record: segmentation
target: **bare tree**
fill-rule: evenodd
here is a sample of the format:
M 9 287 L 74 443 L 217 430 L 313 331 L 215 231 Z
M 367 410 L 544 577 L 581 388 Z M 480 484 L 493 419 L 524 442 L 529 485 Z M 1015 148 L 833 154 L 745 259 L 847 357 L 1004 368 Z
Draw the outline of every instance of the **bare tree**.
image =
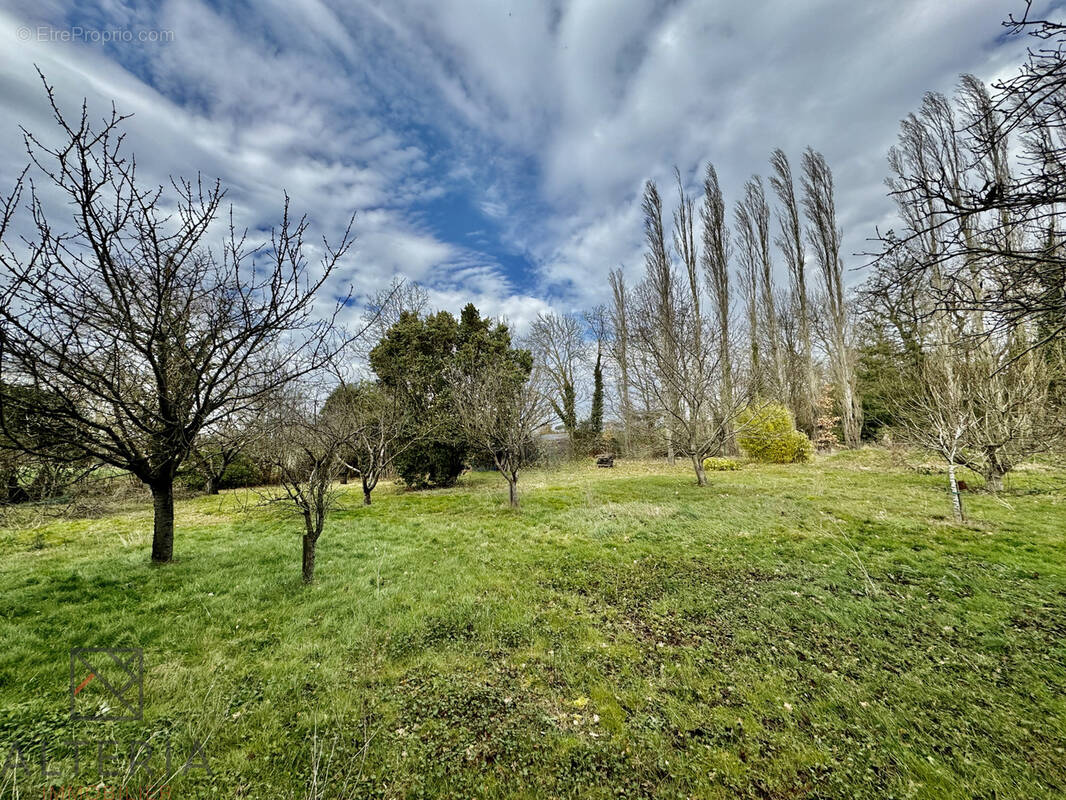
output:
M 427 291 L 417 282 L 394 277 L 388 286 L 381 289 L 368 298 L 362 316 L 367 335 L 360 337 L 357 354 L 368 360 L 370 350 L 385 337 L 389 329 L 400 320 L 401 316 L 406 312 L 421 316 L 429 306 L 429 296 Z
M 218 494 L 221 483 L 227 470 L 239 456 L 265 434 L 261 425 L 256 422 L 257 410 L 250 414 L 244 415 L 233 414 L 208 430 L 203 431 L 190 451 L 190 458 L 198 467 L 206 480 L 203 489 L 206 494 Z
M 407 407 L 397 395 L 383 386 L 368 382 L 356 384 L 342 384 L 328 398 L 323 408 L 323 415 L 329 418 L 334 426 L 345 433 L 348 442 L 338 455 L 345 467 L 360 478 L 365 505 L 371 505 L 371 496 L 380 479 L 395 458 L 419 441 L 419 437 L 432 434 L 432 426 L 416 425 L 409 417 Z
M 909 246 L 893 250 L 891 255 L 874 263 L 866 280 L 859 288 L 858 295 L 859 309 L 867 327 L 891 331 L 890 335 L 905 354 L 907 362 L 915 368 L 920 367 L 928 322 L 934 314 L 934 307 L 930 300 L 930 293 L 927 289 L 928 273 L 914 267 L 922 256 Z
M 642 392 L 650 396 L 665 415 L 664 433 L 670 430 L 671 442 L 676 451 L 690 458 L 699 487 L 708 485 L 703 463 L 707 456 L 723 451 L 742 404 L 736 396 L 729 408 L 720 404 L 720 356 L 716 348 L 704 339 L 699 350 L 695 349 L 695 338 L 692 334 L 694 317 L 701 311 L 682 296 L 675 305 L 675 326 L 667 331 L 661 330 L 652 313 L 658 302 L 654 288 L 647 281 L 638 287 L 638 312 L 633 319 L 634 344 L 639 354 L 635 376 Z
M 952 434 L 952 461 L 983 475 L 987 490 L 1000 491 L 1004 476 L 1026 457 L 1055 446 L 1065 430 L 1061 407 L 1053 400 L 1052 389 L 1061 368 L 1055 359 L 1046 357 L 1049 344 L 1034 346 L 1039 337 L 1035 324 L 1021 322 L 1007 329 L 994 322 L 978 335 L 988 316 L 980 310 L 946 306 L 937 290 L 940 271 L 935 265 L 924 271 L 915 270 L 912 263 L 901 259 L 908 250 L 898 249 L 893 258 L 880 260 L 861 294 L 870 325 L 880 325 L 892 332 L 901 357 L 887 393 L 892 405 L 899 409 L 908 438 L 942 453 L 945 430 L 960 430 L 957 442 Z M 944 422 L 960 418 L 959 408 L 964 409 L 968 424 L 960 428 Z M 926 431 L 914 430 L 926 419 Z M 935 407 L 939 400 L 947 404 L 943 410 Z M 910 259 L 921 259 L 921 253 L 912 253 Z
M 940 455 L 947 464 L 949 488 L 955 520 L 962 522 L 965 518 L 958 482 L 957 473 L 967 435 L 976 422 L 971 407 L 960 388 L 954 368 L 953 355 L 941 348 L 922 364 L 921 391 L 904 399 L 900 415 L 904 422 L 904 433 L 907 439 Z
M 61 142 L 51 149 L 27 131 L 24 136 L 32 166 L 75 211 L 71 230 L 57 229 L 45 202 L 25 170 L 0 210 L 0 264 L 5 268 L 0 291 L 0 383 L 37 388 L 56 400 L 40 409 L 77 455 L 126 469 L 151 488 L 155 512 L 152 561 L 167 562 L 173 558 L 173 480 L 200 432 L 253 405 L 265 394 L 323 365 L 343 343 L 333 333 L 333 319 L 344 302 L 337 304 L 332 315 L 314 307 L 314 300 L 351 244 L 350 223 L 336 248 L 324 242 L 321 268 L 309 271 L 303 247 L 308 221 L 291 218 L 286 197 L 282 218 L 266 246 L 249 245 L 230 219 L 229 232 L 218 251 L 206 246 L 206 235 L 219 214 L 224 194 L 219 184 L 173 180 L 171 197 L 160 187 L 145 187 L 137 180 L 135 162 L 122 154 L 121 117 L 114 111 L 95 128 L 84 105 L 79 120 L 67 121 L 46 84 Z M 25 193 L 33 234 L 16 248 L 13 223 Z M 19 395 L 5 392 L 0 400 L 0 423 L 16 441 L 19 433 L 3 422 L 18 413 Z
M 552 388 L 551 405 L 563 425 L 568 436 L 572 451 L 576 447 L 577 417 L 577 375 L 585 363 L 586 354 L 581 323 L 572 316 L 553 313 L 539 314 L 537 319 L 532 323 L 528 337 L 531 349 L 537 362 L 543 366 L 544 373 Z
M 364 314 L 365 323 L 381 338 L 389 328 L 396 323 L 404 312 L 422 314 L 429 305 L 429 296 L 425 288 L 416 282 L 396 277 L 390 282 L 389 286 L 382 289 L 369 298 Z
M 748 383 L 755 397 L 766 397 L 769 388 L 763 365 L 763 356 L 760 339 L 759 286 L 760 259 L 757 226 L 744 200 L 737 202 L 734 208 L 735 227 L 737 236 L 739 268 L 738 275 L 741 293 L 744 303 L 747 327 L 749 355 L 748 364 Z
M 296 510 L 303 520 L 302 549 L 302 579 L 305 584 L 313 583 L 318 543 L 328 514 L 336 505 L 340 492 L 334 485 L 345 466 L 340 455 L 349 444 L 351 435 L 338 418 L 315 412 L 308 396 L 293 392 L 288 401 L 273 411 L 270 441 L 270 458 L 278 472 L 284 495 L 268 497 L 270 502 L 284 502 Z
M 735 209 L 738 238 L 741 244 L 742 285 L 747 303 L 751 353 L 752 380 L 760 395 L 781 398 L 784 380 L 776 313 L 772 272 L 770 221 L 770 212 L 761 178 L 754 176 L 746 183 L 744 196 Z M 769 375 L 763 361 L 763 338 L 768 346 L 770 358 Z
M 702 234 L 703 244 L 701 259 L 718 335 L 718 359 L 721 374 L 719 386 L 719 405 L 721 409 L 731 409 L 734 404 L 734 390 L 731 333 L 731 299 L 729 273 L 729 263 L 732 252 L 728 225 L 725 216 L 725 203 L 714 166 L 708 162 L 704 182 L 704 200 L 700 212 L 703 228 Z M 726 451 L 734 452 L 736 447 L 731 430 L 726 429 L 724 433 Z
M 988 88 L 969 75 L 962 78 L 960 98 L 966 119 L 956 126 L 946 99 L 929 94 L 919 117 L 905 119 L 899 149 L 909 148 L 907 170 L 895 169 L 889 188 L 904 212 L 905 229 L 882 236 L 882 259 L 901 247 L 919 246 L 930 258 L 915 267 L 924 269 L 934 262 L 943 274 L 936 298 L 943 306 L 990 312 L 989 325 L 1008 327 L 1027 320 L 1038 323 L 1040 335 L 1031 343 L 1035 347 L 1066 338 L 1066 251 L 1061 220 L 1066 184 L 1066 23 L 1030 17 L 1031 4 L 1027 2 L 1025 15 L 1004 22 L 1011 33 L 1029 33 L 1036 42 L 1016 74 Z M 975 268 L 981 273 L 980 292 L 973 295 L 970 274 Z M 955 148 L 963 158 L 955 163 L 945 145 Z M 928 248 L 928 241 L 936 240 L 936 249 Z M 933 104 L 943 113 L 930 114 Z M 1018 169 L 1006 169 L 1012 159 Z
M 674 246 L 684 270 L 681 280 L 687 293 L 683 304 L 687 312 L 684 322 L 684 330 L 680 332 L 686 348 L 692 353 L 701 354 L 706 353 L 705 330 L 706 322 L 703 311 L 702 288 L 699 272 L 700 255 L 694 231 L 695 212 L 693 199 L 686 194 L 679 170 L 675 165 L 675 176 L 678 193 L 678 204 L 673 216 L 673 236 Z M 708 365 L 703 358 L 693 358 L 690 365 L 695 372 L 688 382 L 706 386 L 707 380 L 701 371 Z M 713 397 L 707 397 L 708 402 L 713 403 Z
M 683 279 L 687 283 L 688 295 L 687 301 L 691 310 L 688 326 L 687 337 L 692 340 L 692 350 L 703 351 L 703 346 L 705 322 L 702 314 L 701 287 L 698 268 L 700 257 L 694 232 L 695 209 L 693 199 L 686 194 L 679 169 L 675 165 L 675 176 L 678 193 L 678 204 L 673 217 L 673 238 L 674 246 L 685 272 Z
M 759 267 L 759 290 L 763 321 L 773 369 L 774 393 L 778 399 L 784 400 L 786 395 L 784 369 L 778 325 L 778 316 L 775 298 L 776 293 L 771 252 L 772 236 L 770 232 L 771 211 L 766 199 L 762 179 L 758 176 L 753 176 L 746 186 L 745 201 L 755 225 L 758 239 Z
M 609 313 L 610 325 L 610 353 L 618 374 L 617 389 L 619 396 L 620 415 L 623 429 L 624 445 L 627 455 L 632 453 L 632 430 L 634 422 L 629 355 L 630 330 L 629 321 L 630 294 L 625 282 L 621 268 L 610 272 L 608 277 L 612 292 L 612 302 Z
M 649 180 L 645 185 L 642 207 L 646 245 L 645 259 L 646 275 L 643 285 L 648 296 L 645 310 L 650 316 L 648 320 L 654 324 L 658 344 L 653 350 L 664 357 L 653 361 L 657 364 L 668 364 L 676 358 L 679 290 L 667 249 L 663 223 L 663 209 L 661 197 L 654 182 Z M 673 422 L 679 414 L 678 399 L 672 393 L 673 389 L 669 381 L 663 379 L 660 384 L 665 392 L 655 399 L 663 405 L 664 427 L 668 463 L 673 466 L 675 458 Z M 645 380 L 645 386 L 652 385 Z
M 845 442 L 849 448 L 859 447 L 862 422 L 861 402 L 857 392 L 855 373 L 855 357 L 850 316 L 844 293 L 843 263 L 840 252 L 841 232 L 837 223 L 832 172 L 823 156 L 809 147 L 803 155 L 803 203 L 809 223 L 808 240 L 814 250 L 821 274 L 826 302 L 828 319 L 827 346 L 831 371 L 840 395 L 841 416 Z
M 779 227 L 779 233 L 775 240 L 785 259 L 789 275 L 793 312 L 798 333 L 798 347 L 799 363 L 796 371 L 798 378 L 794 408 L 799 426 L 809 436 L 814 436 L 818 414 L 818 388 L 814 365 L 803 229 L 791 166 L 785 152 L 779 148 L 773 151 L 770 160 L 772 174 L 769 181 L 777 196 L 779 204 L 777 212 Z
M 1066 425 L 1062 410 L 1051 402 L 1050 391 L 1054 378 L 1052 371 L 1057 365 L 1044 357 L 1043 346 L 1036 347 L 1035 325 L 1020 323 L 1005 335 L 993 335 L 979 343 L 966 366 L 970 373 L 968 391 L 976 421 L 966 439 L 968 447 L 964 464 L 983 476 L 987 491 L 998 492 L 1003 489 L 1003 479 L 1020 463 L 1037 453 L 1051 450 L 1062 441 Z
M 61 433 L 54 430 L 48 418 L 37 414 L 34 410 L 49 403 L 51 399 L 27 388 L 7 385 L 1 388 L 5 394 L 28 392 L 35 395 L 18 404 L 20 412 L 9 416 L 6 421 L 8 428 L 18 428 L 18 441 L 33 443 L 33 454 L 25 452 L 25 446 L 19 447 L 0 431 L 0 506 L 56 497 L 77 480 L 87 478 L 100 464 L 91 460 L 76 461 L 70 459 L 66 451 L 67 445 Z
M 519 351 L 518 359 L 497 359 L 475 372 L 457 371 L 453 377 L 460 422 L 465 433 L 475 448 L 491 458 L 496 468 L 508 483 L 510 507 L 519 507 L 517 487 L 519 472 L 536 457 L 534 433 L 548 421 L 550 405 L 540 388 L 543 379 L 534 373 L 535 367 L 527 351 Z
M 645 230 L 650 233 L 646 277 L 637 292 L 637 310 L 633 323 L 634 345 L 639 355 L 635 376 L 644 393 L 650 396 L 664 417 L 663 429 L 672 451 L 690 456 L 698 485 L 708 484 L 702 461 L 710 454 L 721 451 L 727 444 L 733 420 L 738 412 L 733 398 L 728 406 L 722 404 L 721 374 L 722 353 L 717 346 L 724 339 L 706 336 L 707 322 L 704 312 L 704 291 L 698 268 L 701 260 L 694 231 L 694 204 L 685 191 L 679 172 L 675 172 L 678 187 L 679 205 L 673 216 L 673 241 L 685 273 L 678 278 L 669 262 L 656 255 L 657 214 L 661 213 L 656 194 L 648 191 L 645 196 Z M 718 249 L 709 258 L 721 258 L 721 240 L 710 244 Z M 670 321 L 669 326 L 662 323 L 664 317 Z
M 1004 477 L 1021 460 L 1059 440 L 1063 425 L 1051 393 L 1058 367 L 1047 333 L 1056 327 L 1043 317 L 1020 316 L 999 304 L 986 302 L 989 291 L 997 292 L 999 262 L 994 253 L 1022 252 L 1032 234 L 1014 209 L 1002 205 L 963 215 L 956 213 L 980 185 L 1014 186 L 1008 155 L 1011 141 L 999 132 L 1005 118 L 984 86 L 971 76 L 964 76 L 954 102 L 941 94 L 927 93 L 919 111 L 902 121 L 898 142 L 890 152 L 890 188 L 908 233 L 903 240 L 890 233 L 885 236 L 886 248 L 863 296 L 894 324 L 919 370 L 930 357 L 949 358 L 956 388 L 972 419 L 955 460 L 984 476 L 988 490 L 999 491 Z

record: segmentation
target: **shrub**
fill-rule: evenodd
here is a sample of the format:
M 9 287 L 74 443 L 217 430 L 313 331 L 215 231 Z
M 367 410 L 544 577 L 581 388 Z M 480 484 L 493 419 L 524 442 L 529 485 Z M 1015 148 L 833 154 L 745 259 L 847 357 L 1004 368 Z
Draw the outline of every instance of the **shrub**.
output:
M 806 463 L 810 462 L 815 452 L 813 444 L 807 436 L 798 430 L 792 432 L 794 451 L 792 463 Z
M 452 441 L 441 440 L 433 441 L 420 441 L 409 447 L 394 461 L 394 467 L 407 486 L 418 489 L 453 486 L 466 466 L 468 451 L 465 441 L 457 439 Z
M 589 424 L 588 420 L 584 420 L 577 428 L 575 434 L 575 455 L 580 457 L 597 455 L 608 451 L 609 449 L 602 433 L 594 430 Z
M 809 461 L 813 454 L 813 445 L 804 434 L 796 430 L 793 418 L 789 410 L 780 404 L 767 404 L 746 408 L 737 418 L 737 441 L 748 457 L 755 461 L 770 463 L 793 463 Z
M 223 472 L 218 485 L 218 489 L 230 489 L 269 484 L 272 478 L 272 471 L 269 465 L 249 454 L 241 453 L 226 468 Z
M 705 471 L 734 471 L 740 469 L 740 463 L 733 459 L 718 457 L 709 457 L 704 459 L 703 466 Z
M 840 417 L 834 414 L 835 405 L 834 394 L 834 386 L 826 385 L 818 402 L 818 415 L 816 423 L 816 437 L 815 442 L 819 451 L 824 452 L 830 452 L 840 444 L 836 431 L 840 422 Z
M 217 489 L 230 489 L 271 484 L 274 478 L 270 466 L 250 453 L 240 452 L 221 474 Z M 207 482 L 207 476 L 196 462 L 190 460 L 178 477 L 179 484 L 190 490 L 201 491 Z

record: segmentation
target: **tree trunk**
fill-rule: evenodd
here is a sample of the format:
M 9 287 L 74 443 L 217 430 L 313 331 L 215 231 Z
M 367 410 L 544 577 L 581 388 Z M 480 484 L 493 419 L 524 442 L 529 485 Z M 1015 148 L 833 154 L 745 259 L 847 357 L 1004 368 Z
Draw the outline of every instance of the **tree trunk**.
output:
M 507 478 L 509 486 L 509 503 L 511 508 L 518 508 L 519 504 L 517 490 L 517 476 Z
M 215 495 L 219 494 L 219 481 L 217 477 L 212 475 L 207 478 L 204 489 L 205 493 L 211 495 Z
M 707 486 L 707 481 L 706 474 L 702 460 L 698 455 L 692 454 L 692 460 L 696 475 L 698 486 L 703 487 Z
M 303 549 L 302 554 L 302 579 L 305 584 L 313 583 L 315 564 L 317 539 L 309 534 L 304 534 L 302 538 Z
M 339 481 L 341 485 L 347 485 L 349 481 L 348 469 L 343 469 L 340 474 Z
M 7 502 L 12 504 L 25 502 L 30 499 L 29 494 L 19 483 L 17 474 L 14 470 L 8 473 L 7 488 Z
M 987 467 L 984 471 L 985 485 L 986 490 L 992 493 L 997 493 L 1003 490 L 1003 478 L 1009 470 L 1004 465 L 1002 461 L 998 458 L 998 448 L 994 447 L 986 447 L 987 461 Z
M 992 468 L 985 476 L 986 484 L 985 488 L 990 492 L 995 493 L 1002 491 L 1003 487 L 1003 479 L 1005 472 L 997 468 Z
M 150 485 L 153 498 L 154 520 L 153 541 L 151 559 L 153 563 L 170 563 L 173 559 L 174 511 L 173 490 L 173 478 Z
M 621 378 L 621 386 L 622 436 L 624 455 L 629 456 L 633 454 L 631 440 L 633 419 L 632 421 L 631 403 L 629 395 L 629 388 L 628 367 L 623 363 L 620 364 Z
M 949 460 L 948 465 L 949 485 L 952 496 L 953 510 L 955 520 L 959 522 L 964 522 L 965 520 L 961 497 L 956 476 L 956 466 L 953 460 Z
M 841 411 L 843 432 L 846 446 L 851 449 L 856 449 L 860 446 L 861 418 L 858 410 L 853 386 L 849 381 L 849 377 L 845 371 L 846 367 L 842 366 L 838 369 L 841 380 Z
M 719 347 L 721 348 L 722 370 L 721 386 L 719 399 L 721 408 L 720 412 L 725 420 L 722 429 L 722 451 L 727 455 L 733 456 L 737 454 L 737 446 L 732 423 L 729 417 L 733 413 L 734 403 L 731 357 L 729 350 L 728 334 L 724 331 L 720 334 Z M 727 325 L 728 317 L 727 313 L 724 318 Z
M 723 448 L 725 455 L 733 457 L 740 455 L 739 447 L 734 429 L 731 422 L 726 425 L 723 438 Z
M 371 505 L 371 496 L 372 488 L 368 484 L 367 480 L 364 475 L 362 480 L 362 484 L 364 499 L 364 505 L 368 506 Z
M 819 416 L 818 399 L 818 383 L 815 371 L 810 326 L 810 317 L 808 309 L 806 283 L 801 264 L 799 280 L 800 293 L 799 308 L 805 384 L 805 389 L 803 393 L 806 409 L 805 414 L 808 418 L 806 432 L 812 441 L 817 437 L 817 421 Z

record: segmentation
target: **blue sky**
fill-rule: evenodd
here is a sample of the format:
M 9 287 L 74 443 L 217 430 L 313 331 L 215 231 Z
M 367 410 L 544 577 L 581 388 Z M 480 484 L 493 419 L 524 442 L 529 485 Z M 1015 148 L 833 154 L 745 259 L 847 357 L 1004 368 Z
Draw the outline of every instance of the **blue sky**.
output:
M 824 152 L 835 170 L 847 253 L 863 251 L 876 226 L 892 226 L 891 206 L 884 195 L 885 157 L 902 116 L 918 105 L 925 90 L 951 91 L 961 71 L 992 79 L 1018 63 L 1025 41 L 1001 36 L 1000 20 L 1025 4 L 988 0 L 774 0 L 744 5 L 706 0 L 639 2 L 510 3 L 457 0 L 328 3 L 316 0 L 228 3 L 177 2 L 145 3 L 0 0 L 0 179 L 6 187 L 24 163 L 18 124 L 47 133 L 50 121 L 33 65 L 41 68 L 71 111 L 85 98 L 99 116 L 114 103 L 131 118 L 129 143 L 147 180 L 200 173 L 227 183 L 238 219 L 252 229 L 268 227 L 279 215 L 283 190 L 311 217 L 318 233 L 335 234 L 354 210 L 359 241 L 338 278 L 368 295 L 400 275 L 426 284 L 434 305 L 455 310 L 468 300 L 523 327 L 541 310 L 578 310 L 607 300 L 606 272 L 621 264 L 635 282 L 642 271 L 639 191 L 647 177 L 668 184 L 675 163 L 694 189 L 706 161 L 714 161 L 730 203 L 750 173 L 765 173 L 770 150 L 781 145 L 795 161 L 808 144 Z M 79 27 L 75 41 L 60 40 Z

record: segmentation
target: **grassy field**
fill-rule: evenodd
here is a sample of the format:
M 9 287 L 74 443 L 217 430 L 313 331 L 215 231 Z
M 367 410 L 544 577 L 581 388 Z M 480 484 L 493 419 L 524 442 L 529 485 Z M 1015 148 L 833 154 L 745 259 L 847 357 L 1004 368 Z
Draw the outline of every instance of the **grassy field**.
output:
M 142 786 L 170 779 L 174 797 L 313 798 L 385 797 L 1032 798 L 1066 797 L 1066 471 L 1034 466 L 1016 474 L 1004 496 L 966 495 L 971 523 L 953 525 L 942 476 L 922 474 L 879 450 L 786 467 L 749 466 L 737 473 L 711 473 L 711 487 L 698 489 L 685 468 L 621 462 L 615 470 L 574 467 L 523 476 L 521 511 L 506 510 L 506 486 L 495 474 L 470 474 L 453 490 L 414 493 L 383 485 L 368 509 L 353 485 L 322 535 L 316 585 L 305 589 L 299 581 L 299 521 L 238 491 L 179 502 L 175 565 L 148 567 L 150 511 L 142 501 L 97 516 L 0 530 L 0 745 L 9 763 L 0 796 L 39 797 L 42 783 L 96 786 L 101 752 L 107 785 Z M 131 722 L 71 721 L 70 649 L 102 646 L 144 648 L 144 719 Z M 148 740 L 134 771 L 108 754 Z M 69 739 L 119 744 L 83 746 L 76 778 Z M 44 741 L 55 776 L 42 780 L 36 759 Z M 180 771 L 198 742 L 208 762 Z M 92 683 L 78 703 L 104 698 Z

